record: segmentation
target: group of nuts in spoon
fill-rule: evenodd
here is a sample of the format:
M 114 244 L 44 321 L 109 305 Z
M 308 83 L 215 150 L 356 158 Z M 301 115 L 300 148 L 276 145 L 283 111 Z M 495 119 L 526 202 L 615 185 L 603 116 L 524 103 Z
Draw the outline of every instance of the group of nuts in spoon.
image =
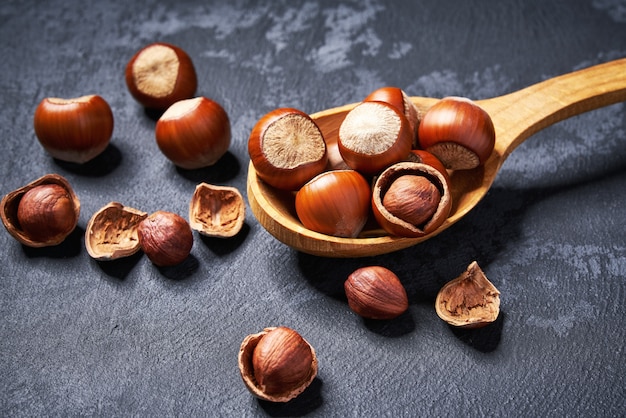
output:
M 305 227 L 325 234 L 356 238 L 372 212 L 379 225 L 392 235 L 421 236 L 437 228 L 448 215 L 451 205 L 448 170 L 470 169 L 484 163 L 494 146 L 493 124 L 485 112 L 466 98 L 444 98 L 422 117 L 402 89 L 386 87 L 373 92 L 347 115 L 339 131 L 338 148 L 340 163 L 330 158 L 328 146 L 319 128 L 307 114 L 293 108 L 279 108 L 260 119 L 250 134 L 248 145 L 250 157 L 260 179 L 281 190 L 297 191 L 294 202 L 298 216 Z M 183 50 L 171 44 L 155 43 L 142 48 L 128 62 L 125 73 L 128 90 L 142 106 L 163 112 L 155 125 L 155 139 L 160 150 L 173 164 L 188 170 L 214 165 L 227 151 L 232 137 L 228 115 L 219 104 L 205 97 L 194 97 L 198 79 L 191 59 Z M 177 266 L 189 256 L 193 243 L 192 229 L 206 236 L 233 237 L 243 225 L 245 209 L 241 194 L 236 188 L 202 183 L 197 185 L 189 206 L 189 222 L 177 214 L 158 210 L 152 214 L 112 201 L 93 214 L 86 227 L 85 246 L 90 256 L 98 261 L 130 256 L 141 249 L 155 266 Z M 256 397 L 282 403 L 296 397 L 312 382 L 318 371 L 314 348 L 295 331 L 286 327 L 272 327 L 246 337 L 240 346 L 239 365 L 244 384 Z M 115 120 L 109 104 L 99 95 L 88 95 L 72 99 L 44 98 L 34 113 L 34 131 L 43 148 L 55 159 L 80 164 L 93 160 L 109 146 Z M 77 226 L 81 204 L 68 181 L 58 174 L 47 174 L 4 196 L 0 204 L 0 217 L 9 234 L 25 246 L 36 247 L 59 245 Z M 499 293 L 474 262 L 463 275 L 445 285 L 436 299 L 436 314 L 454 326 L 475 327 L 494 321 L 499 313 Z M 362 318 L 393 319 L 409 309 L 407 295 L 397 275 L 384 267 L 372 266 L 353 271 L 344 284 L 349 307 Z

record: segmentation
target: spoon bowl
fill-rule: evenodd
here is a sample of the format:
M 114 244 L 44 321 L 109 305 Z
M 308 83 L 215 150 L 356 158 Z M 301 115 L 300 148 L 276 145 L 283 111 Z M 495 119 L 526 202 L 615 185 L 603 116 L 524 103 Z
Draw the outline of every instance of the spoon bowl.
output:
M 376 225 L 367 225 L 357 238 L 334 237 L 309 230 L 301 224 L 295 212 L 294 193 L 278 190 L 268 185 L 258 178 L 252 163 L 249 164 L 247 184 L 248 201 L 253 213 L 261 225 L 278 240 L 299 251 L 318 256 L 340 258 L 375 256 L 404 249 L 436 236 L 457 222 L 478 204 L 492 185 L 504 161 L 517 146 L 538 131 L 569 117 L 626 100 L 626 57 L 546 80 L 509 94 L 493 98 L 475 101 L 491 116 L 496 132 L 496 142 L 492 154 L 482 167 L 450 173 L 450 188 L 453 205 L 450 215 L 438 229 L 428 235 L 417 238 L 390 236 Z M 346 114 L 358 103 L 354 103 L 322 111 L 310 115 L 322 131 L 331 156 L 335 153 L 339 128 Z M 435 98 L 410 97 L 422 114 L 440 99 Z

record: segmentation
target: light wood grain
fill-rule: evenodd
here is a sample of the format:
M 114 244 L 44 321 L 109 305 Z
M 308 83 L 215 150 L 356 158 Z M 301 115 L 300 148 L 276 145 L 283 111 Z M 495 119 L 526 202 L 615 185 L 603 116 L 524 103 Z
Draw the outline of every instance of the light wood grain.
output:
M 491 187 L 503 162 L 518 145 L 538 131 L 572 116 L 626 100 L 626 58 L 624 58 L 549 79 L 512 93 L 476 102 L 490 114 L 496 129 L 496 143 L 494 151 L 483 167 L 472 170 L 451 173 L 451 192 L 454 203 L 451 214 L 439 229 L 425 237 L 417 238 L 406 238 L 389 236 L 379 229 L 365 229 L 359 238 L 340 238 L 317 233 L 304 228 L 297 218 L 294 207 L 294 194 L 277 190 L 263 183 L 256 175 L 253 165 L 249 164 L 247 191 L 248 199 L 252 212 L 263 227 L 281 242 L 299 251 L 325 257 L 363 257 L 383 254 L 400 250 L 420 243 L 444 231 L 458 221 L 477 205 Z M 311 116 L 316 121 L 329 145 L 336 143 L 338 129 L 347 112 L 354 107 L 356 103 L 315 113 Z M 425 111 L 439 99 L 412 96 L 413 101 L 421 111 Z

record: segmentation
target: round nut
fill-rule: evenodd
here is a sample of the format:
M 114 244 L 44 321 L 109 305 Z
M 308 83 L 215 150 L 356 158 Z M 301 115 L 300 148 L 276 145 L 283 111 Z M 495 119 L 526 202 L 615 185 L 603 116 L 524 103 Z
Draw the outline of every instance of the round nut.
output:
M 318 360 L 314 349 L 302 336 L 292 329 L 285 327 L 269 327 L 259 333 L 246 336 L 240 347 L 238 358 L 239 369 L 244 383 L 248 390 L 258 398 L 273 402 L 286 402 L 296 397 L 304 391 L 316 377 L 318 369 Z
M 60 244 L 75 228 L 78 222 L 80 211 L 80 202 L 69 183 L 64 177 L 54 174 L 48 174 L 4 196 L 0 202 L 0 216 L 5 227 L 11 236 L 23 244 L 30 247 L 44 247 Z
M 347 298 L 349 307 L 356 313 L 364 318 L 377 319 L 392 319 L 397 317 L 403 313 L 408 309 L 408 298 L 404 287 L 395 273 L 388 269 L 380 266 L 368 266 L 356 270 L 350 274 L 344 284 L 345 293 Z
M 112 260 L 133 255 L 139 251 L 140 247 L 137 229 L 140 222 L 147 217 L 147 213 L 123 205 L 117 202 L 110 202 L 92 215 L 87 225 L 85 236 L 85 244 L 87 251 L 92 258 L 102 261 Z
M 212 185 L 205 183 L 200 183 L 196 187 L 190 203 L 189 214 L 190 224 L 191 228 L 206 236 L 224 238 L 233 237 L 241 230 L 244 223 L 245 215 L 245 205 L 244 200 L 239 190 L 233 187 Z
M 139 241 L 141 248 L 153 264 L 161 267 L 178 265 L 184 261 L 189 256 L 193 243 L 193 236 L 192 231 L 187 221 L 183 218 L 175 213 L 163 211 L 157 211 L 148 216 L 140 222 L 137 229 Z

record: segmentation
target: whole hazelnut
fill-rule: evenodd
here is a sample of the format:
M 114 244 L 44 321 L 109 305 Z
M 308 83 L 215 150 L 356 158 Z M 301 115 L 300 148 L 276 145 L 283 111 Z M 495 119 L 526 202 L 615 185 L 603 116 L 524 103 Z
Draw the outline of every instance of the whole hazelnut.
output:
M 243 341 L 240 348 L 238 359 L 239 368 L 244 383 L 250 392 L 261 399 L 276 402 L 286 402 L 296 397 L 306 389 L 317 375 L 318 365 L 316 354 L 312 346 L 296 331 L 287 327 L 282 326 L 266 328 L 260 333 L 248 335 Z
M 175 213 L 163 211 L 157 211 L 141 221 L 137 228 L 137 234 L 141 248 L 154 265 L 163 267 L 166 266 L 173 266 L 181 263 L 189 256 L 193 243 L 193 236 L 192 231 L 187 221 L 183 218 Z
M 344 284 L 345 293 L 350 307 L 353 311 L 364 318 L 377 319 L 392 319 L 400 315 L 408 309 L 408 298 L 404 287 L 395 273 L 388 269 L 381 266 L 368 266 L 356 270 L 350 274 Z

